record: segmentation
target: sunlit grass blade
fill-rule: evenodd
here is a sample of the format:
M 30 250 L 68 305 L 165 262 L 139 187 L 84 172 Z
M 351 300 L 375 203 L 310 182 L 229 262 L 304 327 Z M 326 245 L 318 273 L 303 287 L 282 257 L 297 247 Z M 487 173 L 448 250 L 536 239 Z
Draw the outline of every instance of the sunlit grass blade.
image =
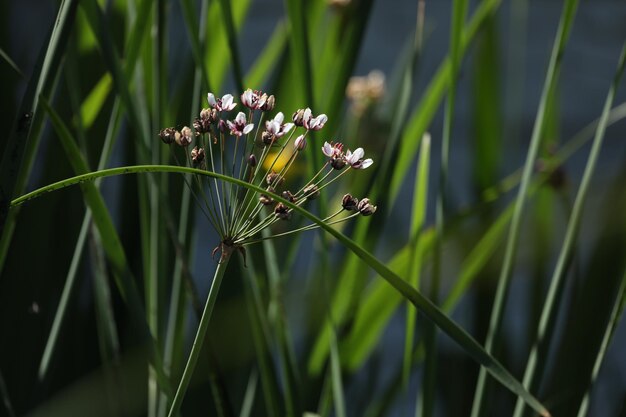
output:
M 54 81 L 60 68 L 71 31 L 78 3 L 78 0 L 63 0 L 59 6 L 59 10 L 49 37 L 42 47 L 39 57 L 28 84 L 6 142 L 0 164 L 0 272 L 3 268 L 5 259 L 15 226 L 18 210 L 9 210 L 9 202 L 13 196 L 22 193 L 28 181 L 40 139 L 40 135 L 44 118 L 43 113 L 38 106 L 39 94 L 50 96 L 54 88 Z
M 219 0 L 222 13 L 222 19 L 225 26 L 228 45 L 228 49 L 230 53 L 235 84 L 238 91 L 242 92 L 244 91 L 243 78 L 243 74 L 240 59 L 237 32 L 230 0 Z
M 24 78 L 24 74 L 23 73 L 15 63 L 9 56 L 1 47 L 0 50 L 0 56 L 20 77 Z
M 471 358 L 487 369 L 490 374 L 516 395 L 522 396 L 529 405 L 543 416 L 550 416 L 546 408 L 531 394 L 491 355 L 473 338 L 419 292 L 372 255 L 342 233 L 338 231 L 315 215 L 283 198 L 264 189 L 244 181 L 205 170 L 176 166 L 166 166 L 139 165 L 108 169 L 81 175 L 59 181 L 33 191 L 13 200 L 10 206 L 17 206 L 29 200 L 69 186 L 104 177 L 137 173 L 166 172 L 184 174 L 194 174 L 209 177 L 228 182 L 260 194 L 268 194 L 275 200 L 290 208 L 293 212 L 301 215 L 314 223 L 341 242 L 345 247 L 357 255 L 417 308 L 440 329 L 459 345 Z M 173 406 L 170 413 L 179 409 Z
M 280 60 L 280 57 L 283 53 L 288 43 L 288 34 L 286 22 L 282 21 L 276 25 L 273 33 L 260 54 L 245 76 L 245 85 L 259 87 L 266 85 L 267 80 L 272 71 Z
M 442 63 L 428 85 L 418 105 L 409 118 L 402 135 L 398 157 L 394 163 L 395 167 L 390 185 L 390 202 L 395 202 L 402 183 L 419 148 L 419 140 L 430 124 L 443 98 L 452 76 L 450 60 L 448 56 Z M 459 59 L 463 56 L 481 26 L 487 17 L 494 13 L 500 4 L 500 0 L 483 0 L 479 5 L 464 29 L 462 35 L 459 53 Z
M 256 391 L 258 380 L 258 373 L 255 367 L 250 374 L 243 399 L 240 413 L 238 417 L 250 417 L 251 415 L 252 409 L 256 395 Z
M 505 250 L 504 259 L 493 305 L 486 342 L 486 351 L 491 352 L 500 340 L 500 328 L 509 285 L 512 274 L 518 239 L 528 188 L 539 148 L 546 110 L 547 101 L 549 94 L 552 89 L 559 70 L 564 49 L 568 39 L 578 3 L 578 0 L 568 0 L 564 5 L 548 67 L 530 143 L 524 167 L 522 178 L 515 202 L 515 206 Z M 479 375 L 472 410 L 472 417 L 478 417 L 484 415 L 486 411 L 487 401 L 486 379 L 487 375 L 485 370 L 481 369 Z
M 540 382 L 542 374 L 536 371 L 543 369 L 546 361 L 547 350 L 557 319 L 559 303 L 562 295 L 566 275 L 572 258 L 574 247 L 578 234 L 583 211 L 590 183 L 593 176 L 603 141 L 609 113 L 623 72 L 626 59 L 626 44 L 624 44 L 619 60 L 618 67 L 612 84 L 607 96 L 584 172 L 568 224 L 567 228 L 543 307 L 537 332 L 525 369 L 523 382 L 528 388 L 536 390 Z M 524 404 L 518 400 L 514 415 L 518 417 L 522 415 L 524 410 Z
M 410 238 L 409 249 L 411 256 L 407 275 L 409 279 L 409 283 L 415 288 L 420 288 L 420 279 L 423 262 L 422 253 L 418 245 L 420 235 L 424 227 L 426 214 L 428 191 L 428 185 L 430 154 L 430 136 L 426 133 L 422 143 L 420 151 L 420 158 L 416 172 L 410 232 Z M 416 310 L 407 304 L 407 313 L 405 335 L 405 345 L 403 362 L 402 381 L 404 389 L 407 388 L 411 370 L 414 345 L 414 336 L 416 321 Z

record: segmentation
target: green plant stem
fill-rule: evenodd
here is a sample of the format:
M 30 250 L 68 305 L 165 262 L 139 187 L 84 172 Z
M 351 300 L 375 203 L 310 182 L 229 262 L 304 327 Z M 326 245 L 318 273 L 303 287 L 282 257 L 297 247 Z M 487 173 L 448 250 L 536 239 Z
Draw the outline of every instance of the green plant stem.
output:
M 222 244 L 221 249 L 222 252 L 218 263 L 199 325 L 185 368 L 168 414 L 169 417 L 175 417 L 179 412 L 186 392 L 197 363 L 202 347 L 219 290 L 224 274 L 233 251 L 232 247 Z

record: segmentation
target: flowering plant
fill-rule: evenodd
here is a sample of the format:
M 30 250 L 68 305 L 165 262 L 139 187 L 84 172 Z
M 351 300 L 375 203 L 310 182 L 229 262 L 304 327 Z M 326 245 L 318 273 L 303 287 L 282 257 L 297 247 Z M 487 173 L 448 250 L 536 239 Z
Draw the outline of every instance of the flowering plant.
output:
M 237 104 L 229 93 L 218 99 L 211 93 L 207 94 L 209 107 L 201 110 L 199 117 L 194 120 L 192 129 L 186 126 L 179 130 L 172 127 L 161 130 L 159 135 L 165 144 L 175 144 L 186 149 L 186 163 L 194 167 L 221 173 L 264 188 L 266 193 L 256 195 L 248 189 L 242 190 L 231 184 L 225 185 L 214 179 L 205 184 L 198 179 L 192 184 L 194 195 L 203 212 L 220 237 L 221 243 L 214 251 L 236 248 L 243 252 L 245 246 L 266 238 L 257 238 L 259 232 L 280 221 L 291 220 L 292 209 L 272 197 L 279 195 L 296 206 L 317 198 L 322 190 L 352 169 L 365 169 L 372 165 L 373 159 L 364 159 L 365 153 L 362 148 L 344 151 L 343 143 L 325 142 L 320 150 L 328 159 L 315 175 L 294 189 L 286 187 L 289 170 L 307 145 L 307 137 L 311 131 L 320 131 L 329 118 L 324 114 L 314 116 L 310 108 L 294 111 L 290 122 L 285 122 L 285 115 L 281 111 L 263 123 L 267 113 L 275 108 L 275 97 L 259 91 L 248 89 L 241 96 L 241 104 L 245 111 L 239 111 L 234 119 L 228 119 L 228 112 L 234 110 Z M 323 219 L 330 224 L 340 223 L 358 215 L 370 216 L 376 211 L 376 207 L 366 198 L 360 200 L 347 193 L 342 200 L 342 207 Z M 269 237 L 276 237 L 318 227 L 314 223 Z M 196 143 L 191 150 L 187 151 L 195 139 Z M 256 131 L 254 121 L 259 113 Z

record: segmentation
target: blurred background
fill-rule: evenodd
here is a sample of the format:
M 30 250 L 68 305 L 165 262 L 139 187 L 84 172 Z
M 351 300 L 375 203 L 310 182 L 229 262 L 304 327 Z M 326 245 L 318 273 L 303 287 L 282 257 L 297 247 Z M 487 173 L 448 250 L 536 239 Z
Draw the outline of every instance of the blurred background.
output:
M 365 149 L 376 165 L 330 190 L 326 199 L 332 206 L 348 191 L 377 196 L 378 213 L 341 229 L 402 277 L 407 277 L 411 259 L 420 258 L 420 289 L 433 296 L 433 244 L 447 85 L 441 64 L 450 53 L 452 1 L 423 1 L 423 24 L 418 23 L 418 1 L 347 0 L 294 2 L 273 0 L 196 1 L 98 0 L 104 23 L 98 27 L 94 1 L 82 0 L 72 5 L 56 50 L 48 40 L 60 7 L 59 1 L 25 0 L 0 3 L 0 49 L 12 62 L 0 58 L 0 126 L 13 127 L 45 51 L 55 54 L 41 89 L 70 130 L 91 171 L 103 167 L 175 162 L 156 136 L 160 127 L 188 125 L 206 103 L 206 92 L 238 94 L 240 87 L 261 89 L 276 96 L 276 109 L 288 115 L 304 106 L 329 115 L 330 123 L 309 142 L 310 155 L 331 139 Z M 409 335 L 412 359 L 406 376 L 407 303 L 365 264 L 331 238 L 310 232 L 250 248 L 248 267 L 233 261 L 219 296 L 206 347 L 183 407 L 183 415 L 243 415 L 249 400 L 249 415 L 340 415 L 328 351 L 337 348 L 347 416 L 413 416 L 424 385 L 424 321 L 418 317 L 416 335 Z M 140 327 L 116 285 L 115 272 L 96 227 L 83 220 L 87 209 L 79 187 L 72 187 L 40 197 L 11 212 L 0 249 L 0 415 L 165 415 L 165 401 L 155 396 Z M 442 260 L 436 302 L 483 345 L 502 265 L 510 215 L 539 108 L 552 48 L 564 7 L 561 1 L 469 1 L 462 57 L 458 71 L 447 180 Z M 521 381 L 590 151 L 596 122 L 600 117 L 626 35 L 626 4 L 618 0 L 580 3 L 547 103 L 531 193 L 525 208 L 496 357 Z M 626 262 L 626 165 L 626 89 L 621 85 L 615 96 L 604 141 L 589 189 L 578 236 L 567 266 L 537 388 L 531 391 L 557 416 L 578 415 L 606 329 L 615 326 L 596 381 L 590 390 L 589 416 L 626 415 L 626 326 L 611 314 L 622 299 Z M 175 175 L 157 174 L 158 191 L 133 176 L 107 178 L 99 186 L 143 302 L 157 310 L 150 325 L 162 350 L 170 347 L 173 381 L 181 372 L 216 263 L 209 254 L 220 240 L 194 204 L 183 205 L 184 183 Z M 458 346 L 442 334 L 437 337 L 435 390 L 431 395 L 435 416 L 470 416 L 479 366 Z M 76 174 L 47 116 L 40 108 L 35 113 L 14 196 Z M 432 136 L 424 223 L 415 236 L 410 236 L 421 136 L 426 130 Z M 486 415 L 512 415 L 516 397 L 491 379 Z M 115 79 L 113 47 L 126 78 Z M 0 135 L 0 149 L 7 152 L 10 135 Z M 170 329 L 174 306 L 180 305 L 174 330 Z M 309 48 L 298 49 L 302 32 Z M 305 179 L 307 166 L 295 167 Z M 123 89 L 130 91 L 132 112 Z M 270 330 L 258 335 L 266 320 Z

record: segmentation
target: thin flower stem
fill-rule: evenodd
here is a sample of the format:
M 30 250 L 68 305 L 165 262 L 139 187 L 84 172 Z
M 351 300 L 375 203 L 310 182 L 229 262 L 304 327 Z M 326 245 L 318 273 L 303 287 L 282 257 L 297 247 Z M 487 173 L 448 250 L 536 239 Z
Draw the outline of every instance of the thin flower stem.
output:
M 216 178 L 213 179 L 215 188 L 217 203 L 218 201 L 218 207 L 220 214 L 219 218 L 221 219 L 222 223 L 222 232 L 225 232 L 226 226 L 224 219 L 224 211 L 222 206 L 221 197 L 219 192 L 219 188 L 218 183 Z M 211 133 L 209 133 L 208 138 L 208 142 L 207 146 L 209 150 L 210 159 L 211 163 L 211 172 L 217 172 L 215 167 L 213 151 L 213 142 L 211 137 Z
M 168 414 L 168 417 L 174 417 L 179 413 L 184 397 L 197 363 L 205 337 L 208 326 L 224 274 L 233 251 L 233 247 L 221 244 L 222 253 L 214 275 L 205 306 L 193 344 L 185 368 Z
M 274 235 L 266 236 L 258 239 L 246 241 L 242 246 L 246 246 L 255 243 L 257 243 L 266 240 L 284 236 L 304 231 L 312 230 L 321 227 L 318 225 L 313 223 L 296 229 Z M 327 221 L 333 218 L 340 214 L 345 209 L 342 209 L 322 220 L 327 224 L 330 225 L 338 224 L 348 220 L 359 215 L 361 213 L 356 212 L 346 217 L 329 222 Z M 239 243 L 246 238 L 242 238 L 234 243 Z M 248 236 L 251 237 L 252 235 Z

